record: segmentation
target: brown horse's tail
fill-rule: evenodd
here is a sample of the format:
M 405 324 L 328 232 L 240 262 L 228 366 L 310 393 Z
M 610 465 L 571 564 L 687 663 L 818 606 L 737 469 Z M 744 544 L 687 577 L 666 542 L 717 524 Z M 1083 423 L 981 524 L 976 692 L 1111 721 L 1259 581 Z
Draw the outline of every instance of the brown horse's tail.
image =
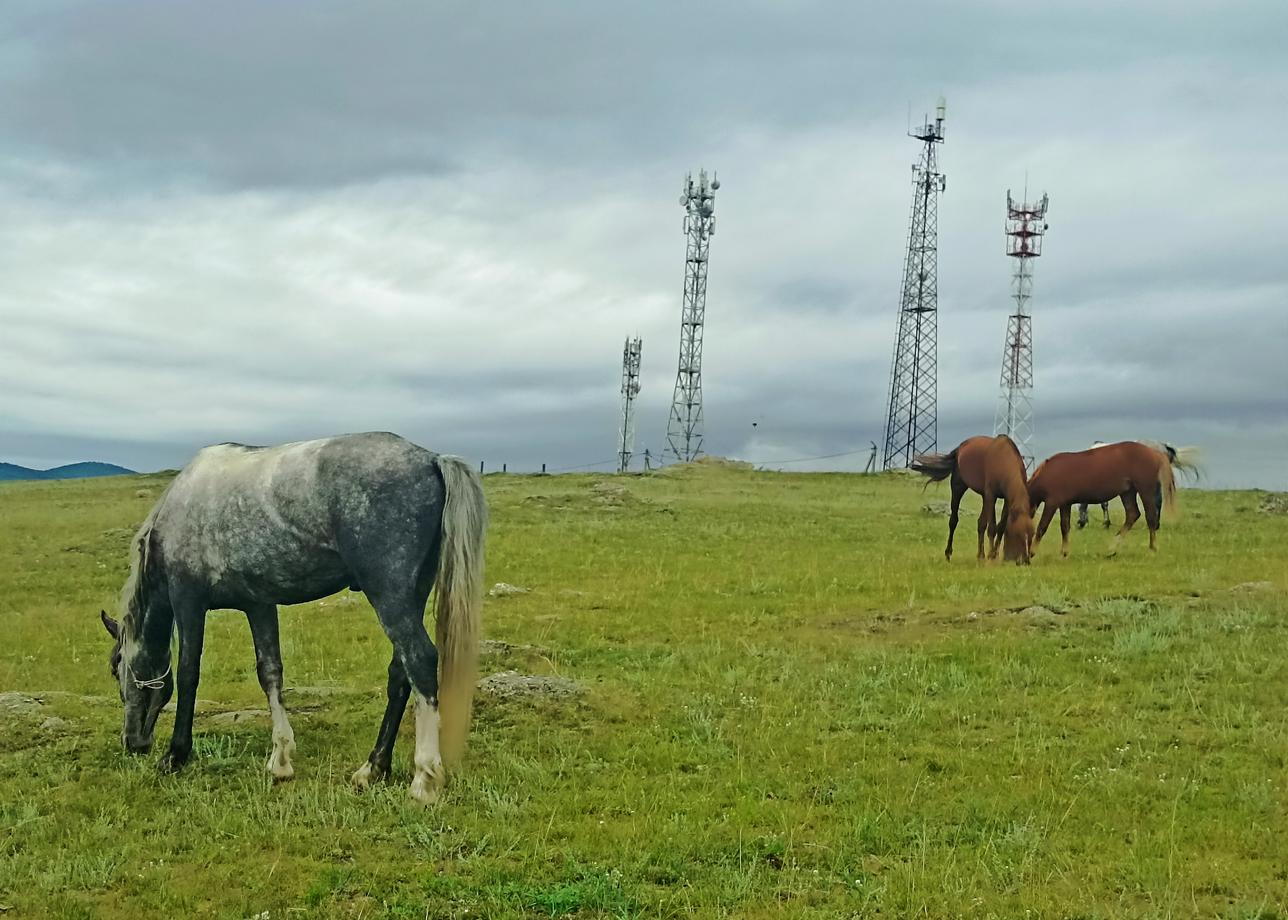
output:
M 1162 496 L 1162 510 L 1164 509 L 1170 514 L 1175 514 L 1177 509 L 1176 496 L 1176 484 L 1171 462 L 1165 460 L 1159 464 L 1158 473 L 1158 483 Z
M 956 471 L 958 449 L 954 449 L 946 454 L 924 454 L 916 456 L 910 464 L 910 469 L 929 478 L 929 482 L 939 482 L 951 476 Z

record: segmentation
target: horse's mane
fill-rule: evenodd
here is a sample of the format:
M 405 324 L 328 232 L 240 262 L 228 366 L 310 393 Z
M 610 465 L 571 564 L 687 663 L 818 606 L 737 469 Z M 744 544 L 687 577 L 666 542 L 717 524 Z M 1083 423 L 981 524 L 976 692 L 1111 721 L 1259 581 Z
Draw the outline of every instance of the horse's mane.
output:
M 122 589 L 119 603 L 121 627 L 124 635 L 132 641 L 138 638 L 142 624 L 142 613 L 150 582 L 154 573 L 150 571 L 150 550 L 155 519 L 170 489 L 168 485 L 143 521 L 131 542 L 130 555 L 130 571 Z

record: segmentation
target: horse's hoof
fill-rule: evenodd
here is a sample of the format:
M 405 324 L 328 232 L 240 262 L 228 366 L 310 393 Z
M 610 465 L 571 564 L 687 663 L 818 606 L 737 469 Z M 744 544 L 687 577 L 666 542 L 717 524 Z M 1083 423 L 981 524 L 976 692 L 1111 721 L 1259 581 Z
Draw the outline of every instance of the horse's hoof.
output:
M 410 789 L 411 798 L 423 805 L 428 806 L 434 805 L 439 799 L 441 787 L 430 780 L 426 774 L 418 774 L 413 780 Z
M 274 755 L 271 754 L 266 764 L 266 770 L 273 778 L 275 782 L 284 782 L 293 779 L 294 775 L 293 765 L 289 762 L 278 762 Z
M 168 775 L 178 773 L 186 763 L 188 758 L 185 756 L 179 755 L 172 751 L 169 751 L 161 757 L 157 764 L 157 769 L 161 774 Z
M 359 790 L 366 790 L 378 777 L 374 775 L 374 771 L 371 762 L 367 761 L 351 775 L 351 782 L 354 787 Z

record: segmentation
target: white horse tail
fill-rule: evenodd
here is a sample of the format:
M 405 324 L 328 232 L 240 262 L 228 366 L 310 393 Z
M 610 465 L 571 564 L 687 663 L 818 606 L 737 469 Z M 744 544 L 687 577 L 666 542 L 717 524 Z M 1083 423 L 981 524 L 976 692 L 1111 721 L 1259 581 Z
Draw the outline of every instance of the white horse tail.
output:
M 436 464 L 446 488 L 436 594 L 436 636 L 441 666 L 439 697 L 441 751 L 445 764 L 458 763 L 464 752 L 469 728 L 473 695 L 477 674 L 477 662 L 483 594 L 484 545 L 488 514 L 480 479 L 471 466 L 459 457 L 440 455 Z

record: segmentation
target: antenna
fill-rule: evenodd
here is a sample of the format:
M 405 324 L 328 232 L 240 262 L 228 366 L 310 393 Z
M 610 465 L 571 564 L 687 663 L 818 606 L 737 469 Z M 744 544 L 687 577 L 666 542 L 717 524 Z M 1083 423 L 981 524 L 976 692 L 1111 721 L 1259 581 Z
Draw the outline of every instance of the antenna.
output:
M 897 334 L 892 363 L 883 456 L 883 468 L 906 467 L 917 454 L 933 451 L 937 445 L 937 220 L 938 198 L 947 183 L 937 164 L 937 145 L 943 143 L 946 106 L 942 97 L 936 109 L 936 118 L 908 132 L 923 144 L 919 161 L 913 165 L 913 200 L 901 293 Z
M 685 208 L 684 230 L 687 240 L 678 369 L 669 420 L 665 456 L 679 462 L 689 462 L 701 455 L 704 432 L 701 367 L 710 240 L 715 231 L 714 194 L 720 184 L 714 173 L 709 181 L 705 170 L 700 170 L 696 179 L 689 173 L 685 178 L 679 203 Z
M 619 433 L 618 452 L 618 472 L 628 472 L 634 448 L 635 430 L 634 401 L 640 390 L 640 372 L 642 341 L 639 337 L 632 338 L 628 337 L 624 345 L 621 389 L 622 399 L 622 421 Z
M 1000 382 L 1001 394 L 995 417 L 994 434 L 1007 434 L 1017 446 L 1028 469 L 1033 465 L 1033 344 L 1029 303 L 1032 292 L 1032 260 L 1041 256 L 1042 244 L 1047 226 L 1045 219 L 1049 200 L 1045 192 L 1038 203 L 1015 202 L 1008 189 L 1005 231 L 1007 239 L 1007 255 L 1016 259 L 1012 280 L 1012 298 L 1015 302 L 1015 311 L 1008 319 Z

